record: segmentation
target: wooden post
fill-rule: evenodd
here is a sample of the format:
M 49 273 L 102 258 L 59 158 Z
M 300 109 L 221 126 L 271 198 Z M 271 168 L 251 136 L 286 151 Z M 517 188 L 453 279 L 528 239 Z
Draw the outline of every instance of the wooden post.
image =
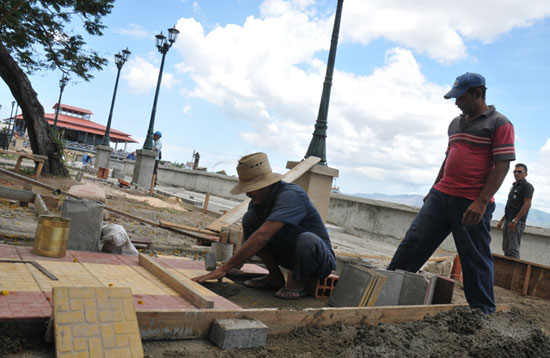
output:
M 155 184 L 156 178 L 156 174 L 153 174 L 150 190 L 149 194 L 152 196 L 154 191 Z
M 206 214 L 207 212 L 208 205 L 209 201 L 210 194 L 211 193 L 207 192 L 205 197 L 203 209 L 203 214 Z

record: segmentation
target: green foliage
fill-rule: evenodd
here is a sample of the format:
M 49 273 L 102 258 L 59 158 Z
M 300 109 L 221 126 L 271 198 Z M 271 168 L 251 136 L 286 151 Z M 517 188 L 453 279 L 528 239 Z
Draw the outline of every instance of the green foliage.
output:
M 75 33 L 75 29 L 82 27 L 87 34 L 100 36 L 105 27 L 102 23 L 102 17 L 110 13 L 113 6 L 114 0 L 0 0 L 0 41 L 7 49 L 20 66 L 26 70 L 29 74 L 41 69 L 53 69 L 57 68 L 66 73 L 73 72 L 86 81 L 94 77 L 89 73 L 93 70 L 99 70 L 108 62 L 96 52 L 87 48 L 81 34 Z
M 215 172 L 218 174 L 226 175 L 228 174 L 224 171 L 226 170 L 222 170 Z

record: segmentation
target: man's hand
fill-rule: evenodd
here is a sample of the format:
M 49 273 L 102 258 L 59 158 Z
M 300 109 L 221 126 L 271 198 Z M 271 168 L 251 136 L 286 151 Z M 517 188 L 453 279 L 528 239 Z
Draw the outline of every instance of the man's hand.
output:
M 508 228 L 509 232 L 514 232 L 516 228 L 517 222 L 515 221 L 511 221 L 509 225 L 508 224 Z
M 477 200 L 475 200 L 467 209 L 463 215 L 462 223 L 466 225 L 471 225 L 480 223 L 482 217 L 485 212 L 487 205 L 482 203 Z
M 504 222 L 502 219 L 498 222 L 497 227 L 497 229 L 501 230 Z
M 208 280 L 213 280 L 217 279 L 222 278 L 226 275 L 226 271 L 220 267 L 217 268 L 217 269 L 207 274 L 193 278 L 191 279 L 194 281 L 200 283 L 204 282 Z

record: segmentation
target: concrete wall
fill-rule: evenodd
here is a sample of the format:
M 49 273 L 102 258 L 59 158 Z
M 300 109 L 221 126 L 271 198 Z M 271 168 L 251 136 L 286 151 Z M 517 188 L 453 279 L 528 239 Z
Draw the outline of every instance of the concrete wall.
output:
M 190 191 L 194 191 L 202 193 L 209 193 L 213 195 L 236 200 L 243 200 L 247 197 L 244 194 L 236 196 L 231 195 L 230 190 L 239 182 L 237 177 L 205 172 L 204 171 L 192 170 L 163 166 L 159 166 L 158 170 L 157 183 L 163 185 L 168 185 L 183 188 Z M 135 161 L 123 160 L 124 167 L 123 168 L 125 175 L 132 176 Z M 116 161 L 111 160 L 112 165 L 119 165 Z
M 417 214 L 419 209 L 414 207 L 381 201 L 337 194 L 332 194 L 329 206 L 328 222 L 345 228 L 347 232 L 358 236 L 365 235 L 390 242 L 396 242 L 396 247 L 404 237 L 407 230 Z M 550 229 L 527 226 L 522 238 L 521 251 L 521 259 L 544 265 L 550 266 Z M 502 247 L 502 232 L 496 228 L 498 221 L 492 220 L 491 231 L 492 240 L 491 248 L 494 253 L 503 254 Z M 457 251 L 451 234 L 440 247 L 452 251 Z
M 332 194 L 329 204 L 328 222 L 345 228 L 348 233 L 360 236 L 364 235 L 393 243 L 397 246 L 404 236 L 419 209 L 414 207 L 381 201 L 338 194 Z M 170 185 L 183 188 L 187 190 L 204 193 L 208 192 L 213 195 L 235 200 L 244 200 L 245 195 L 231 196 L 230 191 L 238 181 L 236 177 L 177 168 L 159 167 L 158 182 L 163 185 Z M 545 229 L 527 226 L 522 240 L 521 251 L 521 258 L 528 261 L 550 266 L 550 229 Z M 492 224 L 492 240 L 491 247 L 493 252 L 502 254 L 502 233 L 496 227 L 496 220 Z M 124 171 L 126 175 L 132 176 L 134 162 L 129 160 L 117 161 L 112 159 L 110 164 Z M 450 235 L 442 245 L 442 248 L 452 251 L 457 251 Z

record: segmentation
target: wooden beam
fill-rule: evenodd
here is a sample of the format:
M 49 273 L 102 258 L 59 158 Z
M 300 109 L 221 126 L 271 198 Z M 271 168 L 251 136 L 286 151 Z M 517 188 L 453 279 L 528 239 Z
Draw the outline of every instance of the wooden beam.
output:
M 447 304 L 449 305 L 388 306 L 383 307 L 339 308 L 313 308 L 300 310 L 271 308 L 263 309 L 223 310 L 218 309 L 206 310 L 157 310 L 153 311 L 143 310 L 136 311 L 142 339 L 193 339 L 207 337 L 210 326 L 215 319 L 230 318 L 239 318 L 256 319 L 267 325 L 269 334 L 278 334 L 290 332 L 300 327 L 313 325 L 324 326 L 340 323 L 352 325 L 363 324 L 376 325 L 380 323 L 393 323 L 422 320 L 426 315 L 433 316 L 441 312 L 445 312 L 462 305 Z M 511 308 L 511 304 L 498 304 L 497 311 L 508 312 Z
M 167 285 L 173 289 L 196 306 L 200 308 L 213 308 L 214 304 L 214 301 L 198 292 L 199 289 L 204 290 L 204 288 L 199 284 L 189 279 L 176 277 L 176 276 L 166 271 L 164 268 L 147 256 L 143 254 L 139 254 L 138 258 L 140 265 L 145 268 Z
M 16 189 L 4 186 L 0 186 L 0 197 L 3 198 L 11 200 L 16 200 L 25 202 L 29 203 L 30 202 L 34 202 L 35 195 L 36 194 L 31 191 Z
M 246 212 L 250 199 L 248 198 L 241 203 L 209 225 L 206 229 L 219 233 L 222 227 L 229 226 L 238 221 Z M 299 178 L 320 161 L 322 159 L 312 156 L 301 162 L 289 171 L 283 176 L 282 180 L 289 182 L 293 182 Z
M 179 223 L 175 223 L 168 221 L 160 219 L 159 218 L 159 223 L 160 227 L 165 228 L 174 228 L 188 231 L 200 233 L 206 235 L 210 235 L 210 237 L 215 241 L 217 237 L 210 231 L 196 228 L 196 227 Z
M 46 206 L 46 205 L 39 194 L 36 194 L 35 196 L 34 205 L 36 212 L 37 210 L 38 215 L 49 215 L 48 209 Z

